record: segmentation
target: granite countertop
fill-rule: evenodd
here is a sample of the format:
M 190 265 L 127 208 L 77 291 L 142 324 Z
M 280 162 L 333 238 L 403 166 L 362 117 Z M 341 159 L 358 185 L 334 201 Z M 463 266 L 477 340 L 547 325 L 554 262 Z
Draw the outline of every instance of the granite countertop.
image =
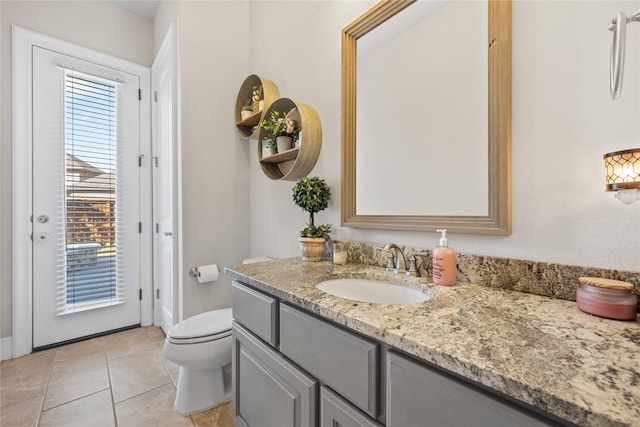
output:
M 604 319 L 581 312 L 574 302 L 468 284 L 445 287 L 434 285 L 424 278 L 412 278 L 383 272 L 380 267 L 360 264 L 335 265 L 327 261 L 312 263 L 293 258 L 225 268 L 226 273 L 235 279 L 271 294 L 287 302 L 394 347 L 578 425 L 591 426 L 640 426 L 640 322 Z M 329 295 L 315 288 L 320 281 L 341 277 L 374 278 L 405 283 L 409 286 L 429 289 L 434 297 L 428 302 L 400 305 L 357 302 Z

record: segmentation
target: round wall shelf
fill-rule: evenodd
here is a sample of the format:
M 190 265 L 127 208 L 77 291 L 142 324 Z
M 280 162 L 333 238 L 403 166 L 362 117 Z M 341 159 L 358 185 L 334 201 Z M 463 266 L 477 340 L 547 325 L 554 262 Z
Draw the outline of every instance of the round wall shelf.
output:
M 286 98 L 279 98 L 272 103 L 264 113 L 264 117 L 269 117 L 272 112 L 277 111 L 296 121 L 299 125 L 300 131 L 298 138 L 300 142 L 299 146 L 270 156 L 263 157 L 262 145 L 267 134 L 263 128 L 259 128 L 258 141 L 258 156 L 262 170 L 267 177 L 274 180 L 287 180 L 294 181 L 307 175 L 312 170 L 316 163 L 320 152 L 322 141 L 322 131 L 319 116 L 313 108 L 305 104 Z
M 263 119 L 265 112 L 274 101 L 279 98 L 280 94 L 277 85 L 271 81 L 252 74 L 247 77 L 241 86 L 237 96 L 235 110 L 235 119 L 237 130 L 241 137 L 248 139 L 255 139 L 258 134 L 260 121 Z M 244 113 L 245 117 L 243 119 L 242 107 L 251 107 L 251 112 Z

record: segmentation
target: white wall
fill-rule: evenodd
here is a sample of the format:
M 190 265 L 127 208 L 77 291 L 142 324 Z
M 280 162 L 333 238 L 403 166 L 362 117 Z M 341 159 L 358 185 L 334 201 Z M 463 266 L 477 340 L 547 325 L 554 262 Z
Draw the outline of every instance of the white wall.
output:
M 11 219 L 12 215 L 11 172 L 12 149 L 11 128 L 12 119 L 11 106 L 11 25 L 16 25 L 140 64 L 150 66 L 153 57 L 152 32 L 152 22 L 125 10 L 110 2 L 104 1 L 81 2 L 73 1 L 10 1 L 2 0 L 0 4 L 1 25 L 0 102 L 1 113 L 0 154 L 0 206 L 1 212 L 0 233 L 2 237 L 0 242 L 2 254 L 0 283 L 1 337 L 11 336 L 12 322 L 11 296 L 12 292 L 12 250 Z
M 625 81 L 622 98 L 614 102 L 610 100 L 608 89 L 609 55 L 611 33 L 606 29 L 609 21 L 620 10 L 632 13 L 640 8 L 640 1 L 513 1 L 513 235 L 504 237 L 463 235 L 450 235 L 449 243 L 460 252 L 589 266 L 640 271 L 640 202 L 630 206 L 621 204 L 605 191 L 602 155 L 607 152 L 640 146 L 640 24 L 629 25 Z M 317 222 L 334 224 L 334 238 L 383 243 L 390 242 L 428 248 L 437 246 L 437 234 L 349 229 L 340 227 L 340 38 L 341 30 L 367 8 L 368 3 L 306 1 L 302 2 L 252 2 L 251 7 L 252 26 L 261 28 L 251 33 L 251 71 L 276 82 L 282 95 L 309 104 L 317 110 L 323 124 L 323 146 L 317 165 L 310 174 L 325 178 L 331 187 L 333 196 L 328 209 L 317 214 Z M 271 181 L 262 174 L 252 140 L 251 159 L 251 256 L 267 254 L 276 257 L 298 256 L 297 233 L 308 218 L 291 200 L 292 181 Z M 397 174 L 389 177 L 404 184 Z
M 231 306 L 231 280 L 222 273 L 218 281 L 201 285 L 187 273 L 191 267 L 213 263 L 217 263 L 222 270 L 225 266 L 238 264 L 249 254 L 249 144 L 238 136 L 234 122 L 234 108 L 238 89 L 249 72 L 249 2 L 240 1 L 192 2 L 180 2 L 177 22 L 179 66 L 180 117 L 182 184 L 182 245 L 183 317 L 188 317 L 205 311 Z

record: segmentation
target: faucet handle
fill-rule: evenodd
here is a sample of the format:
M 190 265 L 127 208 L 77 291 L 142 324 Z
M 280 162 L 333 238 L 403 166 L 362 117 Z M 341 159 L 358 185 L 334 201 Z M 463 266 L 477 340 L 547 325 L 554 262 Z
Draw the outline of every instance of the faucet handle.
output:
M 405 274 L 408 276 L 420 277 L 420 273 L 416 265 L 416 255 L 412 255 L 408 257 L 409 259 L 409 265 Z
M 386 272 L 390 271 L 395 269 L 395 255 L 393 251 L 389 250 L 388 252 L 387 259 L 387 264 L 384 270 Z

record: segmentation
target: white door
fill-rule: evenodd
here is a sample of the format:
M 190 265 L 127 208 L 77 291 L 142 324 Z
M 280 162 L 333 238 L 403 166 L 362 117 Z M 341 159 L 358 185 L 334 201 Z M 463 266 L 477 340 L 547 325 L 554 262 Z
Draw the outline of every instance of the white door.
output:
M 175 152 L 177 144 L 177 133 L 176 126 L 177 114 L 176 101 L 175 44 L 173 27 L 170 28 L 152 66 L 152 87 L 154 98 L 152 109 L 152 132 L 154 164 L 153 185 L 155 235 L 154 240 L 154 290 L 156 298 L 154 308 L 154 323 L 159 326 L 166 332 L 171 326 L 179 321 L 178 287 L 176 261 L 178 229 L 175 224 L 176 194 L 176 173 Z
M 37 348 L 121 328 L 140 324 L 140 197 L 140 171 L 138 166 L 140 145 L 140 122 L 139 77 L 34 46 L 33 51 L 33 219 L 33 347 Z

